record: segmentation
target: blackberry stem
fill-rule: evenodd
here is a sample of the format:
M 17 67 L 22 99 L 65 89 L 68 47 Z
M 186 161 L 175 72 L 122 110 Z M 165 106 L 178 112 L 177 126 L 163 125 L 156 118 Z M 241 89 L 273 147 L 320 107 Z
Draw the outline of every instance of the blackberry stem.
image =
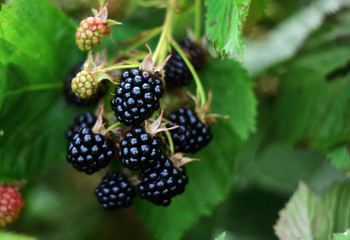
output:
M 153 57 L 153 62 L 156 64 L 159 57 L 159 62 L 161 62 L 165 60 L 166 51 L 166 47 L 165 42 L 172 37 L 172 25 L 175 14 L 175 4 L 176 0 L 168 0 L 168 6 L 163 26 L 161 35 L 154 54 Z
M 116 123 L 112 125 L 106 129 L 107 131 L 112 130 L 122 124 L 120 123 L 122 122 L 116 122 Z
M 205 94 L 204 89 L 201 82 L 199 77 L 193 66 L 188 58 L 181 48 L 174 39 L 170 39 L 170 43 L 172 46 L 179 54 L 186 64 L 190 71 L 193 76 L 194 79 L 197 86 L 197 92 L 198 92 L 200 96 L 201 106 L 204 106 L 206 102 L 206 98 Z
M 201 32 L 201 0 L 195 0 L 195 38 L 196 40 L 200 40 Z
M 171 153 L 171 155 L 174 155 L 174 146 L 173 141 L 170 134 L 168 130 L 166 131 L 165 132 L 166 136 L 168 140 L 169 146 Z
M 106 73 L 107 72 L 120 69 L 135 68 L 139 68 L 140 66 L 140 64 L 127 65 L 123 65 L 115 64 L 117 65 L 113 65 L 107 68 L 103 69 Z

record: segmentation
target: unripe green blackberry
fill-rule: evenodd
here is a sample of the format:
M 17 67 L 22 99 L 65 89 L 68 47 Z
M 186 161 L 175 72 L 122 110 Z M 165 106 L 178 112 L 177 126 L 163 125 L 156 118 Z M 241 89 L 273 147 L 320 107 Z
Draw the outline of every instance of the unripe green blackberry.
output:
M 81 21 L 80 26 L 77 30 L 76 37 L 76 42 L 81 51 L 89 51 L 97 47 L 103 42 L 104 36 L 107 32 L 107 27 L 106 27 L 104 22 L 100 17 L 96 16 L 94 17 L 89 17 Z
M 82 70 L 73 78 L 71 87 L 74 94 L 78 97 L 82 99 L 88 99 L 92 97 L 97 91 L 99 86 L 98 82 L 95 81 L 92 75 L 89 71 L 83 70 Z

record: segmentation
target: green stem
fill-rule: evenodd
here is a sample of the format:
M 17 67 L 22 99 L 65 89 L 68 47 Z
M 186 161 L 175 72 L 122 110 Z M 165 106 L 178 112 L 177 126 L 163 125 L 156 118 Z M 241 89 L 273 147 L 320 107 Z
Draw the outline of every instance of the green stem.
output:
M 113 65 L 107 68 L 103 69 L 106 73 L 107 72 L 120 69 L 135 68 L 141 67 L 140 66 L 140 64 L 135 64 L 133 65 L 117 65 L 113 66 Z
M 116 122 L 116 123 L 112 125 L 106 129 L 108 131 L 113 129 L 117 127 L 122 123 L 120 122 Z
M 194 79 L 197 86 L 197 91 L 199 92 L 201 104 L 203 107 L 206 101 L 206 98 L 203 86 L 198 75 L 190 61 L 179 45 L 177 44 L 175 40 L 171 39 L 170 42 L 170 43 L 172 46 L 179 54 L 184 61 L 191 72 L 191 75 L 192 73 Z
M 195 0 L 195 38 L 196 40 L 200 40 L 201 34 L 201 0 Z
M 175 11 L 175 1 L 177 0 L 168 0 L 168 6 L 165 18 L 161 36 L 159 41 L 158 42 L 156 49 L 153 55 L 153 61 L 156 65 L 157 60 L 160 59 L 159 62 L 160 62 L 164 61 L 166 53 L 165 54 L 166 48 L 165 42 L 172 37 L 172 24 L 174 19 Z M 160 58 L 160 55 L 164 55 L 162 56 Z
M 170 131 L 165 131 L 166 136 L 168 141 L 170 150 L 172 155 L 174 155 L 174 148 L 173 141 L 169 132 Z
M 157 27 L 149 31 L 149 33 L 145 36 L 147 37 L 142 37 L 136 42 L 128 47 L 127 50 L 129 51 L 133 50 L 137 48 L 160 33 L 162 33 L 161 32 L 163 28 L 161 27 Z

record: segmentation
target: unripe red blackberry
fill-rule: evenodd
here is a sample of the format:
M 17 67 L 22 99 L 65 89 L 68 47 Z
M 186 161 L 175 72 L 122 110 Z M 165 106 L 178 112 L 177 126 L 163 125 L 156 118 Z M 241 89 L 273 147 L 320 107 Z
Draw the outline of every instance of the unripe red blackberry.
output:
M 204 124 L 197 116 L 195 112 L 191 109 L 184 108 L 180 108 L 172 113 L 168 118 L 171 122 L 171 124 L 168 124 L 168 127 L 179 125 L 179 127 L 173 130 L 169 131 L 173 141 L 175 152 L 194 153 L 198 151 L 209 143 L 212 138 L 210 124 Z
M 135 190 L 131 185 L 128 180 L 126 176 L 122 174 L 117 172 L 109 171 L 103 179 L 99 186 L 95 189 L 95 193 L 100 203 L 104 209 L 116 209 L 130 207 L 133 199 L 136 195 Z
M 4 226 L 9 223 L 12 223 L 19 216 L 21 209 L 24 205 L 24 201 L 21 194 L 16 189 L 11 186 L 4 185 L 0 185 L 0 226 Z
M 164 68 L 165 74 L 165 78 L 164 78 L 167 88 L 172 88 L 181 87 L 189 84 L 193 77 L 189 69 L 184 61 L 178 52 L 173 48 L 171 52 L 171 57 L 166 64 Z M 180 44 L 183 51 L 187 54 L 189 59 L 195 70 L 201 70 L 205 62 L 206 58 L 204 50 L 198 45 L 188 39 L 184 39 Z
M 161 158 L 154 167 L 148 168 L 140 172 L 141 182 L 138 186 L 138 190 L 141 197 L 146 199 L 158 205 L 168 206 L 171 202 L 171 198 L 177 195 L 182 194 L 188 181 L 185 168 L 181 167 L 178 169 L 174 167 L 172 162 L 163 155 L 162 154 Z
M 107 166 L 115 154 L 115 147 L 113 142 L 100 134 L 94 134 L 90 128 L 84 128 L 77 132 L 69 142 L 68 146 L 67 155 L 67 161 L 72 163 L 73 167 L 79 171 L 83 171 L 87 174 L 91 174 Z
M 97 47 L 103 42 L 104 36 L 107 32 L 107 27 L 106 27 L 104 22 L 100 17 L 96 16 L 94 17 L 89 17 L 81 21 L 76 33 L 76 42 L 81 51 L 89 51 Z
M 128 168 L 132 170 L 137 170 L 143 167 L 143 169 L 155 166 L 160 159 L 161 155 L 160 144 L 160 138 L 152 138 L 143 128 L 138 126 L 139 127 L 134 127 L 129 131 L 125 135 L 124 139 L 120 142 L 120 149 L 118 154 L 120 159 L 123 166 Z
M 149 72 L 135 69 L 125 71 L 122 75 L 121 82 L 119 86 L 117 86 L 115 96 L 111 102 L 112 107 L 118 120 L 126 125 L 136 125 L 140 123 L 151 116 L 153 112 L 159 108 L 159 101 L 163 93 L 163 89 L 161 80 L 152 76 Z

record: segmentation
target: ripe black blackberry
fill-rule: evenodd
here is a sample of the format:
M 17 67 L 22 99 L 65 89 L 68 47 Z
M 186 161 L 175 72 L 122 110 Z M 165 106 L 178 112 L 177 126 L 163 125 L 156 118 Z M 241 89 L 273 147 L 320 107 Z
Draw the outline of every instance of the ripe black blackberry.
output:
M 67 160 L 79 171 L 83 171 L 88 174 L 91 174 L 107 166 L 110 161 L 115 155 L 115 147 L 112 141 L 104 138 L 101 134 L 94 134 L 90 128 L 84 128 L 77 132 L 69 142 L 68 147 Z
M 184 166 L 178 169 L 173 166 L 172 162 L 163 155 L 162 154 L 161 160 L 157 162 L 156 166 L 144 170 L 140 172 L 141 182 L 138 186 L 138 190 L 141 197 L 146 199 L 158 205 L 168 206 L 171 202 L 171 198 L 175 196 L 183 193 L 185 186 L 188 182 L 188 178 Z
M 165 80 L 167 88 L 172 88 L 181 87 L 189 84 L 192 79 L 192 75 L 189 69 L 184 61 L 178 52 L 173 48 L 171 52 L 171 57 L 166 64 L 164 68 L 165 72 Z M 182 49 L 188 56 L 195 70 L 200 70 L 203 66 L 206 58 L 204 50 L 200 46 L 193 42 L 188 39 L 184 39 L 180 44 Z
M 155 166 L 161 157 L 160 140 L 159 138 L 153 138 L 141 127 L 137 126 L 132 128 L 131 130 L 126 133 L 124 138 L 120 144 L 120 149 L 118 154 L 120 159 L 123 166 L 128 168 L 132 170 L 137 170 L 141 168 L 145 169 L 146 168 Z
M 96 102 L 102 97 L 105 95 L 108 89 L 108 81 L 102 81 L 97 91 L 97 92 L 92 98 L 88 99 L 82 99 L 76 96 L 72 90 L 71 86 L 73 78 L 82 70 L 83 64 L 81 63 L 78 67 L 73 70 L 69 76 L 65 79 L 64 90 L 66 101 L 72 104 L 79 105 L 88 105 Z
M 208 144 L 212 138 L 210 124 L 204 124 L 197 116 L 195 112 L 191 109 L 184 108 L 180 108 L 174 112 L 170 115 L 168 119 L 173 123 L 168 125 L 169 127 L 179 125 L 179 127 L 173 130 L 169 131 L 173 141 L 175 152 L 192 153 L 196 152 Z
M 67 131 L 66 134 L 66 138 L 69 140 L 77 133 L 83 128 L 92 128 L 94 125 L 97 119 L 92 113 L 88 112 L 88 113 L 80 115 L 75 118 L 73 123 Z
M 140 123 L 144 120 L 150 117 L 153 112 L 159 108 L 159 100 L 163 93 L 163 89 L 161 80 L 152 76 L 148 72 L 135 69 L 131 69 L 126 71 L 122 74 L 121 83 L 116 89 L 116 94 L 111 103 L 113 109 L 118 120 L 126 125 L 136 125 Z
M 131 206 L 132 201 L 136 194 L 134 189 L 129 182 L 126 176 L 122 174 L 117 172 L 109 171 L 105 176 L 99 186 L 95 189 L 95 193 L 97 197 L 99 202 L 104 209 L 111 209 L 126 208 Z

